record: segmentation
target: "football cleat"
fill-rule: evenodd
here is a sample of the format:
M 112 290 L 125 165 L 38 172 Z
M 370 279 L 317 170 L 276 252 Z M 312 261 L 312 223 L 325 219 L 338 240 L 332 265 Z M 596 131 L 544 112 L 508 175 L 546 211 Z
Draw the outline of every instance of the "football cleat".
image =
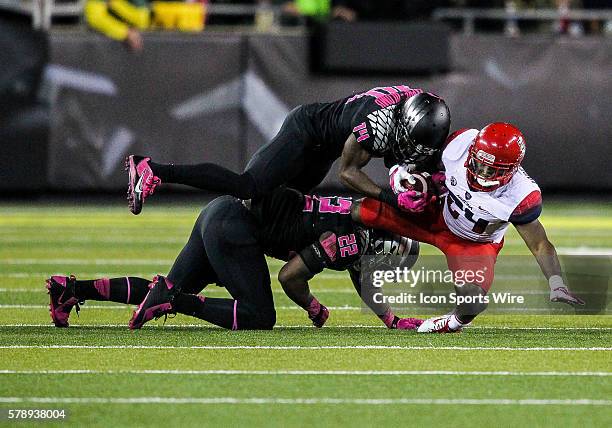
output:
M 139 329 L 147 322 L 154 318 L 158 318 L 174 312 L 172 304 L 174 296 L 173 284 L 167 279 L 162 276 L 156 276 L 151 284 L 149 284 L 149 291 L 142 302 L 134 313 L 129 323 L 129 329 Z
M 582 306 L 586 304 L 582 299 L 576 296 L 569 291 L 567 287 L 563 286 L 564 287 L 559 287 L 555 288 L 550 291 L 550 302 L 560 302 L 568 304 L 573 306 L 578 305 Z
M 415 330 L 419 327 L 424 323 L 424 320 L 416 318 L 402 318 L 397 321 L 396 327 L 397 329 L 406 330 Z
M 76 310 L 77 316 L 80 309 L 79 303 L 84 303 L 79 301 L 75 294 L 75 290 L 76 278 L 72 275 L 68 277 L 55 275 L 46 280 L 46 286 L 50 299 L 50 303 L 49 308 L 51 317 L 56 327 L 69 327 L 68 319 L 73 306 Z
M 160 178 L 154 174 L 149 164 L 150 158 L 135 155 L 131 155 L 126 158 L 125 164 L 129 177 L 127 196 L 129 208 L 134 215 L 138 215 L 141 211 L 145 199 L 154 193 L 155 189 L 161 182 Z
M 329 317 L 329 312 L 328 308 L 321 304 L 318 313 L 314 315 L 309 315 L 309 317 L 315 327 L 320 328 L 322 328 L 325 323 Z
M 460 327 L 457 329 L 451 329 L 449 326 L 449 322 L 452 314 L 447 314 L 442 316 L 430 318 L 426 320 L 418 327 L 417 332 L 422 333 L 450 333 L 459 332 L 463 329 Z

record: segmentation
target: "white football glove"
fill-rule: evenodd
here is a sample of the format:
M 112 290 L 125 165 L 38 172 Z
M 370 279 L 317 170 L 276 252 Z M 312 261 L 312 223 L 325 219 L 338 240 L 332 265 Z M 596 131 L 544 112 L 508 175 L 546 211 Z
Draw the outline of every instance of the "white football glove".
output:
M 389 180 L 390 187 L 396 195 L 405 192 L 406 190 L 401 184 L 401 180 L 407 180 L 410 182 L 415 182 L 415 180 L 410 173 L 406 165 L 402 164 L 393 166 L 389 171 Z

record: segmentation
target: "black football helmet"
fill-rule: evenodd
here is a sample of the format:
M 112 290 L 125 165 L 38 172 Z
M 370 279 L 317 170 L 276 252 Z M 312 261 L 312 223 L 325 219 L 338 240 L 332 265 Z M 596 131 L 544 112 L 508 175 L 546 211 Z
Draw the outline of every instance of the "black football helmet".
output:
M 409 98 L 397 106 L 394 139 L 391 143 L 391 148 L 393 155 L 399 162 L 410 163 L 422 162 L 437 153 L 442 147 L 450 129 L 450 111 L 442 99 L 430 93 L 422 93 Z
M 360 259 L 355 267 L 358 271 L 362 268 L 371 271 L 377 269 L 391 269 L 394 267 L 406 268 L 410 269 L 416 262 L 420 251 L 420 246 L 418 241 L 386 231 L 380 230 L 363 228 L 358 230 L 358 235 L 360 239 L 362 251 L 362 256 L 368 256 Z M 362 266 L 363 261 L 367 262 L 367 266 Z

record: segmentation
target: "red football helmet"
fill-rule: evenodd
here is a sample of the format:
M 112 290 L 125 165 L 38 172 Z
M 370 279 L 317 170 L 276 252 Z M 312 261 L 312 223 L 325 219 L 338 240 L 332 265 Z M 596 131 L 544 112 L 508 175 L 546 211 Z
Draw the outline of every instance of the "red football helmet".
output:
M 498 122 L 487 125 L 477 134 L 471 147 L 465 165 L 467 169 L 467 180 L 470 186 L 476 190 L 485 192 L 492 191 L 509 182 L 523 160 L 525 152 L 525 140 L 520 130 L 511 124 Z

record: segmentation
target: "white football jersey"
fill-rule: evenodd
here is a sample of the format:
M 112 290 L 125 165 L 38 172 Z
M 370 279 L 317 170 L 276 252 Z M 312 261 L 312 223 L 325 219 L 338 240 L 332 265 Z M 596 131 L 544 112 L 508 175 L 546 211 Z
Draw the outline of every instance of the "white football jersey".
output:
M 449 190 L 443 212 L 444 218 L 447 226 L 455 235 L 472 241 L 500 243 L 509 225 L 508 220 L 515 209 L 532 191 L 539 191 L 538 185 L 520 167 L 508 183 L 491 192 L 481 192 L 471 190 L 468 185 L 465 164 L 469 154 L 469 148 L 479 131 L 475 129 L 470 129 L 461 133 L 450 142 L 443 152 L 442 159 L 445 169 L 446 178 L 445 183 Z

